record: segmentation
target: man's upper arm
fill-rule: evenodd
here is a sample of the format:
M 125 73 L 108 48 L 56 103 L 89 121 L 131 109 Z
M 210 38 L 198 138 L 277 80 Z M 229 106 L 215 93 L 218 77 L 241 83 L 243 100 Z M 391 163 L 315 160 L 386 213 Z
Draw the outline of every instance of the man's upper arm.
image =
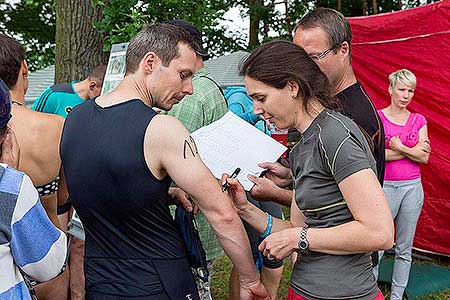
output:
M 147 129 L 144 148 L 146 161 L 151 171 L 156 177 L 161 178 L 167 173 L 178 186 L 198 201 L 201 211 L 210 207 L 211 201 L 202 201 L 208 198 L 226 198 L 225 194 L 222 193 L 218 182 L 201 160 L 194 141 L 185 128 L 181 125 L 179 121 L 169 116 L 155 116 Z

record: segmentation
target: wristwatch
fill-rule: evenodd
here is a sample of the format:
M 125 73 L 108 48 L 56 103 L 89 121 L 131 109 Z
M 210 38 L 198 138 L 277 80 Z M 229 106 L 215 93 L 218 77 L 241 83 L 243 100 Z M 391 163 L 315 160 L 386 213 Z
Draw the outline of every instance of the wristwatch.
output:
M 309 242 L 307 238 L 307 232 L 309 227 L 306 225 L 302 227 L 300 233 L 300 239 L 298 243 L 299 250 L 300 254 L 304 255 L 308 255 L 309 253 L 308 248 L 309 250 Z

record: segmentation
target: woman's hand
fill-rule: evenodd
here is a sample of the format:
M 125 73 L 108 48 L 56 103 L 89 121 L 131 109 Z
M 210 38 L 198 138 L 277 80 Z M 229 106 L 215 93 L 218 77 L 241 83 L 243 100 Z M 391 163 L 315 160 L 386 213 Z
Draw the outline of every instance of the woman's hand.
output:
M 236 207 L 238 214 L 243 211 L 245 211 L 246 207 L 250 204 L 247 199 L 245 191 L 242 185 L 237 179 L 231 178 L 228 174 L 224 173 L 222 176 L 221 183 L 223 186 L 227 181 L 229 185 L 227 189 L 227 192 L 233 201 L 235 207 Z
M 300 227 L 293 228 L 287 229 L 271 234 L 259 245 L 258 249 L 266 256 L 270 259 L 281 260 L 288 256 L 298 249 L 298 242 L 300 238 Z
M 402 142 L 401 141 L 399 136 L 393 136 L 389 141 L 389 145 L 391 149 L 392 150 L 400 152 L 402 152 L 402 150 L 404 146 Z
M 264 176 L 274 182 L 277 186 L 281 187 L 285 187 L 290 185 L 291 183 L 292 185 L 292 175 L 291 170 L 287 167 L 279 163 L 273 163 L 266 162 L 258 164 L 259 167 L 266 169 L 266 172 Z

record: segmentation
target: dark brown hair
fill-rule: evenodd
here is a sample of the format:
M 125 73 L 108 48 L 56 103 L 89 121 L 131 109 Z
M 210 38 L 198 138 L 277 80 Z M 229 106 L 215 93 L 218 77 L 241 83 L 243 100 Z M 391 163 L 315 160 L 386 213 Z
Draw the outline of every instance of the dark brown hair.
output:
M 8 88 L 11 89 L 16 85 L 22 63 L 25 58 L 25 51 L 21 45 L 15 39 L 4 34 L 0 33 L 0 77 L 5 83 Z
M 151 51 L 153 52 L 161 59 L 164 66 L 168 66 L 171 61 L 179 56 L 178 42 L 181 42 L 191 46 L 191 38 L 183 29 L 166 23 L 161 23 L 157 24 L 148 25 L 148 26 L 137 34 L 129 44 L 126 54 L 126 74 L 131 74 L 137 71 L 140 62 L 147 53 Z
M 337 102 L 332 92 L 332 89 L 327 77 L 322 72 L 317 65 L 302 48 L 288 41 L 274 41 L 262 45 L 253 52 L 241 63 L 240 70 L 240 75 L 249 77 L 262 82 L 277 89 L 281 89 L 285 88 L 289 81 L 297 82 L 299 89 L 299 95 L 302 99 L 305 110 L 308 114 L 308 103 L 311 99 L 315 98 L 326 108 L 337 110 Z
M 105 74 L 106 72 L 106 66 L 102 64 L 101 64 L 92 69 L 88 76 L 89 79 L 98 81 L 101 85 L 103 83 Z

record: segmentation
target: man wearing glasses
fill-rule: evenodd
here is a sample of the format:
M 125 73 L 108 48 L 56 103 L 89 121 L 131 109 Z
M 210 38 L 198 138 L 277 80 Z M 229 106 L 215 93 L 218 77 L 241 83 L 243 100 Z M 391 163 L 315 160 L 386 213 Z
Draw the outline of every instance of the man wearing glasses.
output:
M 371 146 L 372 153 L 377 163 L 377 174 L 379 182 L 383 185 L 385 157 L 385 140 L 383 127 L 374 105 L 361 84 L 356 78 L 351 63 L 351 46 L 352 34 L 350 25 L 342 14 L 332 9 L 324 8 L 318 8 L 305 15 L 296 26 L 293 40 L 294 44 L 301 46 L 318 65 L 322 71 L 328 78 L 335 91 L 336 96 L 339 100 L 341 113 L 352 119 L 360 128 Z M 251 191 L 253 196 L 259 199 L 270 199 L 285 205 L 289 204 L 293 194 L 277 187 L 274 182 L 281 182 L 285 185 L 290 173 L 287 169 L 278 164 L 264 164 L 269 171 L 265 177 L 274 179 L 272 183 L 266 178 L 258 178 L 254 179 L 256 185 Z
M 324 8 L 318 8 L 305 15 L 299 22 L 296 27 L 293 42 L 303 48 L 318 65 L 330 81 L 335 90 L 336 95 L 339 100 L 341 113 L 349 117 L 355 121 L 365 135 L 372 147 L 372 153 L 377 163 L 377 174 L 380 184 L 383 185 L 385 155 L 384 132 L 383 127 L 374 105 L 361 84 L 356 78 L 351 63 L 351 46 L 352 34 L 349 22 L 345 18 L 342 14 L 332 9 Z

